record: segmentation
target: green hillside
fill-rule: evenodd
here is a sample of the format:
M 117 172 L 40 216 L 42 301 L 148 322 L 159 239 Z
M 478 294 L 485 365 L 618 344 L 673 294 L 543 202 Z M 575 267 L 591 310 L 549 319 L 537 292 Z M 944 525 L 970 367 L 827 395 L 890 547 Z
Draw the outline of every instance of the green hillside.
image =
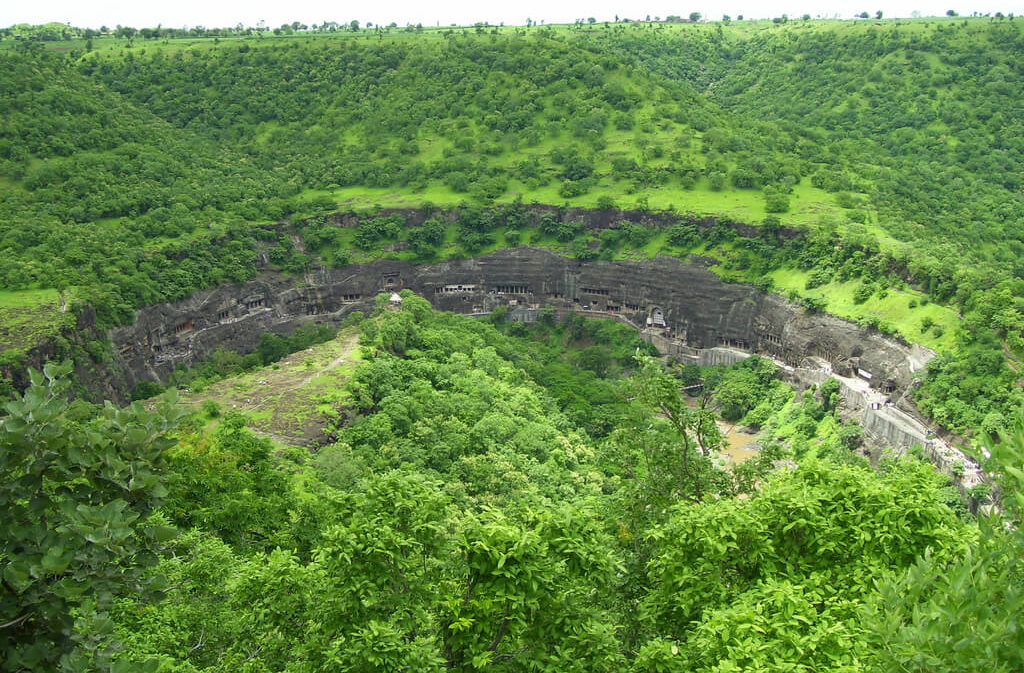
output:
M 270 249 L 272 262 L 286 271 L 388 253 L 372 245 L 352 248 L 346 235 L 303 223 L 328 212 L 396 206 L 484 208 L 514 202 L 675 212 L 767 227 L 759 238 L 701 240 L 704 231 L 667 238 L 637 234 L 600 242 L 604 254 L 704 253 L 721 261 L 716 270 L 732 280 L 751 282 L 945 351 L 932 376 L 996 381 L 991 393 L 940 385 L 923 389 L 921 402 L 941 423 L 961 431 L 1000 426 L 1020 399 L 1013 370 L 1001 360 L 982 366 L 967 351 L 1024 357 L 1024 220 L 1021 67 L 1024 45 L 1020 20 L 1000 19 L 581 24 L 556 27 L 340 30 L 332 24 L 313 32 L 118 30 L 114 35 L 72 30 L 58 41 L 22 28 L 0 44 L 0 285 L 7 293 L 42 289 L 64 291 L 72 314 L 92 306 L 102 327 L 127 322 L 135 308 L 251 276 L 256 252 Z M 483 236 L 454 235 L 419 247 L 419 259 L 470 253 L 525 239 L 507 221 Z M 22 354 L 47 329 L 9 330 L 3 349 Z M 568 254 L 588 254 L 597 240 L 578 230 L 559 240 Z M 784 247 L 774 231 L 793 231 L 798 242 Z M 293 237 L 263 225 L 289 220 Z M 922 294 L 945 309 L 924 309 Z
M 327 23 L 318 27 L 83 29 L 57 24 L 0 29 L 0 372 L 0 501 L 0 673 L 391 673 L 734 673 L 749 671 L 872 673 L 1014 673 L 1024 670 L 1024 184 L 1024 32 L 1020 19 L 995 17 L 860 21 L 581 22 L 568 26 L 406 28 Z M 336 325 L 311 323 L 289 335 L 263 334 L 250 354 L 217 348 L 205 359 L 122 393 L 131 406 L 91 402 L 71 371 L 92 372 L 114 359 L 103 330 L 132 321 L 136 309 L 256 275 L 262 260 L 300 285 L 306 272 L 382 259 L 431 264 L 527 243 L 579 260 L 695 259 L 724 279 L 778 293 L 809 314 L 828 310 L 865 328 L 939 351 L 909 392 L 922 413 L 962 440 L 987 476 L 973 486 L 930 465 L 920 445 L 898 452 L 866 445 L 870 422 L 850 421 L 837 377 L 796 392 L 775 362 L 755 354 L 728 368 L 666 362 L 628 325 L 542 307 L 530 325 L 510 320 L 505 306 L 478 317 L 441 312 L 408 289 L 380 295 Z M 13 377 L 44 356 L 51 359 L 17 391 Z
M 620 33 L 604 40 L 633 56 L 654 72 L 688 83 L 738 118 L 766 118 L 798 136 L 797 154 L 814 164 L 811 183 L 838 195 L 844 192 L 864 193 L 865 202 L 879 211 L 879 222 L 891 236 L 903 241 L 927 239 L 940 259 L 966 250 L 1017 268 L 1021 259 L 1020 223 L 1024 213 L 1021 185 L 1023 161 L 1020 58 L 1024 39 L 1019 20 L 931 20 L 871 22 L 793 22 L 768 31 L 742 32 L 716 26 L 690 30 L 687 39 L 663 30 Z M 964 222 L 970 222 L 970 236 L 964 236 Z

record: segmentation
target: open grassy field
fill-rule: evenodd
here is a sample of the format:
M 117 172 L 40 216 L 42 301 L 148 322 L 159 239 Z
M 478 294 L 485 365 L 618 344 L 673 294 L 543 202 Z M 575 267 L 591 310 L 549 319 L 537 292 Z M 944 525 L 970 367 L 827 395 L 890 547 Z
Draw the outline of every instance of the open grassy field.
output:
M 699 181 L 693 189 L 684 189 L 677 185 L 646 189 L 641 193 L 628 193 L 625 187 L 605 178 L 585 195 L 568 198 L 559 195 L 557 183 L 531 190 L 519 182 L 512 182 L 508 191 L 497 199 L 495 203 L 511 203 L 519 199 L 526 203 L 541 203 L 594 208 L 602 197 L 610 197 L 621 209 L 637 208 L 643 198 L 647 206 L 654 210 L 670 210 L 682 213 L 689 212 L 720 217 L 751 224 L 758 224 L 768 215 L 762 193 L 752 190 L 730 190 L 712 191 L 705 180 Z M 432 183 L 425 189 L 412 192 L 393 188 L 347 187 L 329 192 L 312 190 L 306 196 L 310 199 L 326 193 L 342 208 L 363 209 L 375 207 L 392 208 L 416 208 L 427 202 L 440 206 L 453 206 L 468 200 L 467 194 L 454 191 L 442 184 Z M 814 227 L 825 217 L 842 221 L 844 211 L 836 204 L 833 196 L 808 184 L 794 186 L 790 211 L 777 215 L 784 225 L 798 227 Z

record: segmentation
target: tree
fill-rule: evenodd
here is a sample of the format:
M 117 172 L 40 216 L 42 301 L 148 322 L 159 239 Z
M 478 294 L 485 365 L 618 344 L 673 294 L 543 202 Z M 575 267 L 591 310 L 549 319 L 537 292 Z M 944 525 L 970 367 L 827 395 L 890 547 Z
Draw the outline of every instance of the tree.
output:
M 951 9 L 946 11 L 946 16 L 950 17 L 954 17 L 958 16 L 958 13 L 954 10 Z
M 692 24 L 700 21 L 702 17 L 702 14 L 698 12 L 691 12 L 689 15 L 689 20 Z
M 655 548 L 647 568 L 651 587 L 638 608 L 657 635 L 639 649 L 636 671 L 861 670 L 856 661 L 867 656 L 857 613 L 865 595 L 872 595 L 873 578 L 890 578 L 890 571 L 903 571 L 925 552 L 946 558 L 957 555 L 966 532 L 941 497 L 941 478 L 929 464 L 903 459 L 879 473 L 866 466 L 844 465 L 829 461 L 804 461 L 795 469 L 775 472 L 748 498 L 709 499 L 697 505 L 676 508 L 649 535 Z M 931 663 L 929 641 L 924 637 L 907 648 L 886 639 L 889 633 L 879 633 L 877 648 L 908 655 L 923 664 L 912 669 L 899 660 L 867 670 L 951 670 Z M 941 625 L 947 612 L 942 608 L 915 610 L 916 596 L 905 595 L 903 609 L 895 612 L 888 601 L 878 600 L 878 616 L 896 627 L 932 618 Z M 950 661 L 955 661 L 957 647 L 968 645 L 971 625 L 962 624 L 962 645 L 950 640 Z M 1021 659 L 1007 647 L 1012 662 Z M 1020 635 L 1005 637 L 1008 646 Z M 974 670 L 985 668 L 975 660 Z M 983 644 L 969 646 L 982 651 Z
M 458 560 L 463 570 L 463 586 L 448 599 L 448 612 L 443 621 L 444 656 L 449 669 L 472 670 L 506 660 L 497 670 L 579 670 L 612 671 L 623 669 L 614 632 L 593 596 L 594 588 L 609 587 L 617 565 L 607 533 L 601 530 L 592 514 L 566 506 L 531 512 L 522 523 L 497 510 L 485 509 L 479 516 L 468 518 L 457 542 Z M 585 669 L 577 668 L 582 656 L 587 662 Z
M 790 198 L 788 194 L 780 190 L 772 189 L 765 189 L 765 211 L 768 213 L 783 213 L 788 211 L 790 207 Z
M 841 400 L 840 391 L 841 385 L 839 381 L 833 377 L 829 377 L 819 386 L 819 392 L 825 412 L 837 411 Z
M 326 586 L 321 587 L 322 602 L 315 607 L 317 639 L 347 644 L 333 655 L 344 670 L 372 670 L 386 663 L 393 663 L 396 671 L 417 661 L 409 670 L 433 670 L 437 664 L 436 643 L 432 635 L 431 613 L 440 608 L 442 580 L 450 580 L 451 537 L 441 485 L 417 474 L 393 471 L 361 481 L 350 518 L 328 530 L 323 544 L 316 552 L 316 564 L 322 568 Z
M 359 29 L 360 24 L 358 20 L 353 19 L 349 24 L 350 30 L 354 32 L 358 31 Z
M 446 233 L 446 225 L 444 221 L 439 218 L 430 218 L 424 222 L 421 226 L 413 229 L 409 232 L 408 241 L 411 248 L 419 255 L 425 255 L 434 251 L 443 243 Z
M 715 399 L 720 408 L 723 418 L 732 421 L 739 421 L 747 411 L 756 404 L 759 391 L 756 381 L 750 372 L 737 372 L 722 383 L 715 395 Z
M 866 628 L 870 654 L 868 662 L 872 670 L 931 671 L 965 672 L 980 670 L 1016 671 L 1024 668 L 1024 633 L 1016 623 L 1024 607 L 1024 592 L 1021 588 L 1021 560 L 1024 556 L 1024 535 L 1019 526 L 1024 507 L 1024 473 L 1018 468 L 1024 460 L 1024 424 L 1019 416 L 1014 427 L 1000 433 L 999 441 L 992 441 L 992 456 L 985 467 L 1002 489 L 1006 520 L 996 516 L 979 519 L 979 534 L 951 558 L 927 552 L 902 574 L 882 581 L 875 599 L 864 607 L 861 617 Z
M 863 430 L 859 423 L 855 421 L 850 421 L 841 428 L 839 435 L 840 443 L 847 449 L 853 451 L 859 449 L 863 442 Z
M 634 433 L 631 438 L 621 437 L 623 441 L 639 444 L 647 464 L 648 485 L 667 502 L 680 497 L 700 501 L 712 485 L 709 480 L 707 457 L 722 448 L 723 440 L 705 396 L 697 409 L 691 409 L 679 393 L 680 382 L 664 371 L 654 357 L 637 355 L 640 372 L 635 378 L 638 400 L 666 418 L 673 431 L 674 443 L 665 445 L 663 441 L 650 441 L 640 433 Z
M 777 378 L 778 370 L 771 360 L 757 355 L 753 355 L 726 371 L 714 394 L 715 402 L 720 406 L 722 415 L 727 420 L 738 421 L 764 397 L 770 384 Z
M 21 399 L 6 404 L 7 417 L 0 421 L 0 511 L 5 512 L 5 523 L 0 528 L 0 651 L 3 670 L 54 670 L 59 663 L 75 670 L 91 659 L 102 661 L 110 654 L 103 642 L 81 642 L 75 620 L 101 620 L 116 592 L 141 592 L 158 588 L 158 577 L 143 577 L 142 570 L 155 562 L 158 545 L 175 534 L 154 512 L 167 494 L 162 473 L 165 450 L 174 443 L 165 436 L 183 414 L 165 399 L 153 413 L 136 404 L 120 411 L 107 403 L 102 418 L 86 427 L 66 419 L 69 364 L 48 363 L 42 371 L 30 371 L 31 385 Z

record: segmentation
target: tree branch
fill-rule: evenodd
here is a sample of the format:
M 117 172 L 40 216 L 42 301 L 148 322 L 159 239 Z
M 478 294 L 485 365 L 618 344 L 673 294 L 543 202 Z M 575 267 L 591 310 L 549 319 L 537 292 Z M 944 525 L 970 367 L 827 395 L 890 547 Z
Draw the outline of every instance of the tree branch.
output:
M 3 629 L 15 627 L 19 625 L 28 619 L 31 613 L 25 613 L 25 614 L 15 619 L 5 623 L 0 624 L 0 629 Z
M 496 650 L 507 630 L 510 620 L 507 616 L 502 622 L 497 634 L 491 644 L 488 646 L 487 650 L 492 652 Z

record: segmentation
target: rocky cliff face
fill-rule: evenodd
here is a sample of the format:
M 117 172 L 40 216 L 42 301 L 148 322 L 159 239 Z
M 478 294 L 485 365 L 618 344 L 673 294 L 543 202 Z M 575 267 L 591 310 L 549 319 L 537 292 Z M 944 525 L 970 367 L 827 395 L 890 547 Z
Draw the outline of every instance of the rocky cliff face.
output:
M 499 306 L 533 308 L 549 305 L 558 309 L 619 316 L 640 328 L 651 327 L 671 342 L 697 348 L 725 347 L 764 352 L 793 365 L 819 361 L 841 374 L 861 377 L 878 390 L 898 395 L 910 384 L 912 371 L 925 363 L 929 354 L 849 322 L 823 314 L 810 315 L 781 298 L 744 285 L 726 283 L 702 267 L 667 256 L 641 261 L 580 261 L 563 258 L 540 248 L 521 247 L 504 249 L 479 258 L 450 260 L 422 265 L 388 260 L 319 271 L 298 279 L 268 272 L 249 282 L 200 292 L 185 300 L 141 309 L 134 324 L 111 331 L 117 362 L 124 373 L 127 390 L 146 378 L 164 380 L 178 364 L 191 364 L 221 347 L 247 353 L 255 348 L 263 332 L 288 333 L 309 322 L 338 322 L 352 310 L 368 310 L 376 293 L 408 288 L 429 299 L 436 308 L 464 313 L 485 313 Z
M 638 328 L 662 353 L 700 364 L 731 364 L 757 351 L 785 365 L 787 377 L 797 386 L 819 383 L 832 374 L 840 376 L 847 414 L 860 420 L 871 438 L 880 444 L 902 447 L 919 444 L 965 488 L 981 482 L 982 473 L 964 454 L 928 433 L 925 426 L 896 408 L 903 405 L 914 371 L 924 366 L 934 354 L 918 346 L 909 346 L 858 325 L 826 314 L 808 314 L 800 307 L 746 285 L 730 284 L 700 266 L 667 256 L 638 261 L 576 261 L 536 248 L 518 247 L 471 259 L 455 259 L 423 265 L 387 260 L 320 271 L 301 278 L 267 272 L 247 283 L 222 286 L 175 303 L 155 305 L 139 311 L 134 324 L 111 331 L 116 357 L 108 372 L 117 381 L 106 381 L 102 392 L 130 390 L 142 380 L 165 380 L 178 364 L 192 364 L 222 347 L 241 352 L 253 351 L 264 332 L 289 333 L 307 323 L 338 323 L 353 310 L 371 311 L 376 294 L 409 288 L 442 310 L 481 315 L 507 305 L 511 319 L 534 320 L 539 307 L 552 306 L 561 313 L 577 311 L 586 315 L 614 317 Z

